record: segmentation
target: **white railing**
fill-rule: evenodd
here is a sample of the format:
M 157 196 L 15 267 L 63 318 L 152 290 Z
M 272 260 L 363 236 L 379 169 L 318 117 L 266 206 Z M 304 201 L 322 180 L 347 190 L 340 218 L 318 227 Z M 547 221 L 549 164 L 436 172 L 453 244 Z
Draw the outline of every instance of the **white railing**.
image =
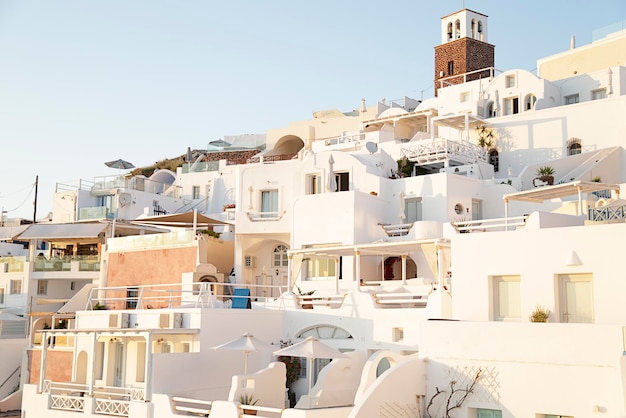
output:
M 394 224 L 390 225 L 380 224 L 380 225 L 389 237 L 406 236 L 410 231 L 414 224 L 415 223 L 406 223 L 402 224 Z
M 600 222 L 619 221 L 623 222 L 626 218 L 626 205 L 620 205 L 622 206 L 608 207 L 602 207 L 589 210 L 588 215 L 588 219 L 591 221 Z
M 420 140 L 409 147 L 401 148 L 402 153 L 411 161 L 421 164 L 437 162 L 441 162 L 450 159 L 454 159 L 461 162 L 469 164 L 479 161 L 488 162 L 488 154 L 487 150 L 477 145 L 467 142 L 459 142 L 441 138 Z
M 281 219 L 284 213 L 285 212 L 247 212 L 249 219 L 254 222 L 265 221 L 277 221 Z
M 258 299 L 261 294 L 262 301 L 266 302 L 275 300 L 287 289 L 285 285 L 266 284 L 264 279 L 262 284 L 252 284 L 209 282 L 196 282 L 189 285 L 180 283 L 136 286 L 122 286 L 95 288 L 91 289 L 85 310 L 112 310 L 176 308 L 182 305 L 203 308 L 232 308 L 231 298 L 239 298 Z M 252 290 L 250 296 L 235 295 L 234 289 L 245 288 Z M 215 286 L 224 289 L 222 294 L 217 294 L 211 289 Z M 253 294 L 254 289 L 258 295 Z
M 115 416 L 129 416 L 129 405 L 131 401 L 145 401 L 145 389 L 136 387 L 123 387 L 95 386 L 93 390 L 94 405 L 96 414 L 110 415 Z M 42 393 L 49 394 L 51 399 L 50 408 L 51 409 L 81 412 L 85 411 L 85 395 L 89 393 L 89 386 L 85 384 L 80 384 L 68 382 L 55 382 L 48 380 L 44 380 L 42 389 Z
M 524 214 L 524 216 L 478 220 L 462 220 L 450 223 L 458 233 L 483 232 L 500 231 L 504 231 L 512 229 L 516 229 L 520 227 L 524 227 L 528 216 Z
M 211 406 L 213 401 L 207 401 L 189 398 L 179 397 L 175 396 L 170 398 L 175 411 L 180 412 L 187 414 L 195 414 L 207 416 L 210 414 Z
M 325 146 L 330 146 L 342 144 L 347 143 L 357 143 L 366 139 L 366 133 L 355 133 L 357 134 L 344 135 L 337 137 L 328 138 L 324 139 Z

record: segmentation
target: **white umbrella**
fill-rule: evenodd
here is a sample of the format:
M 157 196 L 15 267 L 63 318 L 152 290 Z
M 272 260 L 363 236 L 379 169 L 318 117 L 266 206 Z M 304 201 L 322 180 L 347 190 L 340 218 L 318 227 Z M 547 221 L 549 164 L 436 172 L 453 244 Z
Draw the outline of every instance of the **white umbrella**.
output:
M 399 209 L 400 209 L 399 213 L 401 221 L 402 222 L 406 219 L 405 208 L 405 195 L 403 191 L 399 193 Z
M 332 192 L 338 191 L 337 190 L 337 184 L 335 176 L 334 169 L 333 171 L 334 160 L 331 153 L 328 163 L 329 163 L 329 169 L 328 190 Z
M 244 374 L 247 375 L 248 367 L 248 356 L 250 352 L 264 351 L 268 351 L 272 349 L 272 346 L 248 333 L 245 333 L 240 337 L 218 346 L 213 347 L 213 349 L 222 350 L 220 349 L 241 351 L 245 354 Z
M 274 352 L 274 355 L 279 356 L 304 357 L 308 359 L 308 372 L 307 370 L 309 381 L 309 396 L 313 385 L 313 363 L 316 358 L 328 359 L 347 358 L 346 355 L 331 347 L 321 342 L 317 338 L 311 337 L 307 337 L 306 339 L 300 342 L 282 349 Z

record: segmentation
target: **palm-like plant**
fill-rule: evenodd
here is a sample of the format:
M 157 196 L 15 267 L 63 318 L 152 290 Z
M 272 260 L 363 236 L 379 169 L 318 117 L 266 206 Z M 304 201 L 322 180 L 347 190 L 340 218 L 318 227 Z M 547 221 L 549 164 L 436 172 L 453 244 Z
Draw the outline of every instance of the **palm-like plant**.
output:
M 478 137 L 477 141 L 479 146 L 485 149 L 489 150 L 495 146 L 495 132 L 489 128 L 485 125 L 481 125 L 476 128 L 476 130 Z

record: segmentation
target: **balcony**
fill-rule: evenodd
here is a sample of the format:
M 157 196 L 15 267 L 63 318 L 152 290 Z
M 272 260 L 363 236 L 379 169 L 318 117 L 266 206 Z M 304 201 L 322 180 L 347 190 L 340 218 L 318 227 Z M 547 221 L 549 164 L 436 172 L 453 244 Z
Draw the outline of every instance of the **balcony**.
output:
M 75 256 L 71 256 L 46 258 L 42 256 L 39 257 L 35 260 L 33 270 L 34 272 L 71 271 L 100 271 L 100 259 L 99 255 L 79 255 Z

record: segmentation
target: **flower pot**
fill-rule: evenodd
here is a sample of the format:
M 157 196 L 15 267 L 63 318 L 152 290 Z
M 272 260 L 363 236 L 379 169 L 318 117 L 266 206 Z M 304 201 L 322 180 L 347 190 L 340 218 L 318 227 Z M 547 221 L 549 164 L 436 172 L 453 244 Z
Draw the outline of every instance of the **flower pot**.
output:
M 310 303 L 303 303 L 302 305 L 302 309 L 313 309 L 313 305 Z M 303 301 L 306 302 L 310 302 L 314 299 L 310 298 L 303 298 Z
M 244 407 L 243 412 L 243 414 L 246 415 L 257 415 L 257 410 L 245 409 Z

